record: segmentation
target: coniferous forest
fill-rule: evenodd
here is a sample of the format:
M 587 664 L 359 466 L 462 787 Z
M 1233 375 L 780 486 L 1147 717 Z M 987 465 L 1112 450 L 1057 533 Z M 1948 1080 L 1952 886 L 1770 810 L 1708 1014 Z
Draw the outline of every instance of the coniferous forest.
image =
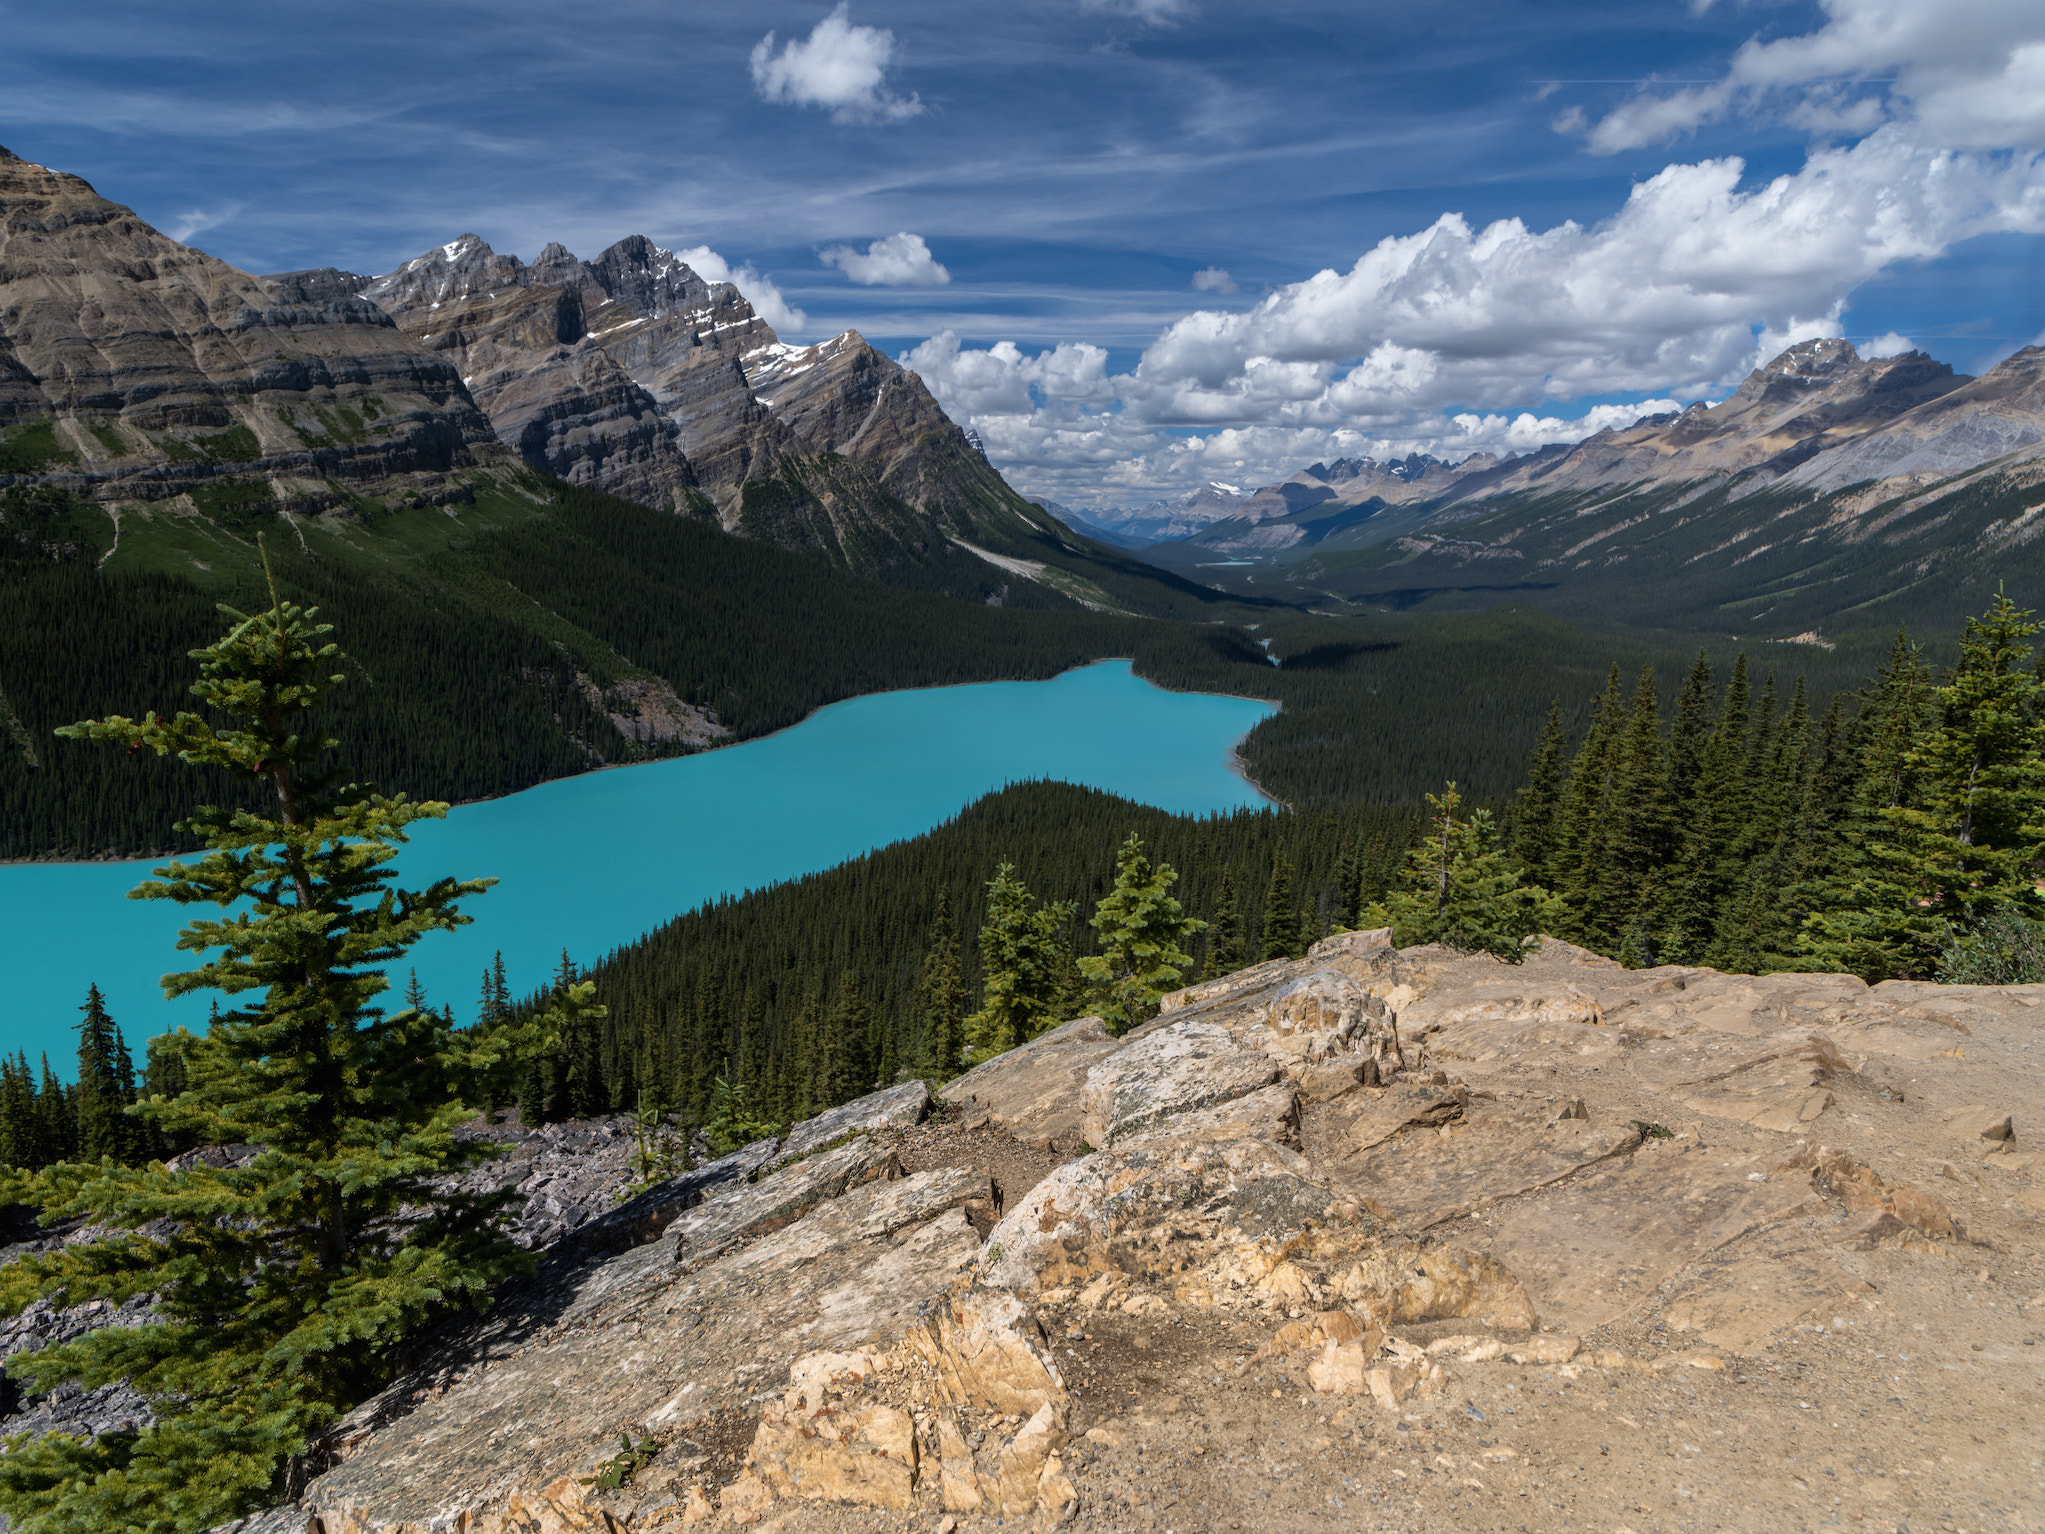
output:
M 458 547 L 410 549 L 398 577 L 300 546 L 273 559 L 278 592 L 316 606 L 347 640 L 348 685 L 333 689 L 324 720 L 362 776 L 419 795 L 474 797 L 660 748 L 622 735 L 600 705 L 605 687 L 632 675 L 666 678 L 742 736 L 781 726 L 823 702 L 879 687 L 1046 673 L 1119 648 L 1165 685 L 1273 696 L 1284 708 L 1245 743 L 1246 765 L 1290 806 L 1194 820 L 1056 782 L 1012 786 L 927 834 L 821 873 L 679 917 L 611 956 L 562 956 L 561 981 L 593 978 L 609 1012 L 582 1015 L 514 1091 L 527 1120 L 650 1107 L 701 1124 L 733 1090 L 768 1120 L 798 1118 L 910 1071 L 942 1079 L 988 1045 L 970 1023 L 1006 961 L 986 942 L 990 900 L 1030 925 L 1042 975 L 1036 1023 L 1098 1003 L 1082 972 L 1102 956 L 1093 917 L 1133 834 L 1190 922 L 1183 979 L 1299 952 L 1330 930 L 1393 919 L 1417 933 L 1408 851 L 1431 832 L 1424 797 L 1455 784 L 1439 845 L 1526 890 L 1554 933 L 1634 964 L 1695 963 L 1730 969 L 1848 968 L 1876 976 L 1951 968 L 1968 936 L 2030 917 L 2025 809 L 1974 809 L 1950 865 L 1983 889 L 1891 930 L 1850 913 L 1884 897 L 1958 810 L 1953 766 L 1985 730 L 2014 765 L 1973 766 L 1974 796 L 2033 792 L 2038 678 L 2026 619 L 2006 607 L 1970 625 L 1957 668 L 1940 674 L 1907 634 L 1857 689 L 1846 658 L 1800 648 L 1818 670 L 1781 678 L 1741 654 L 1679 658 L 1666 636 L 1590 633 L 1534 613 L 1439 619 L 1368 633 L 1291 610 L 1235 610 L 1239 622 L 1192 624 L 1075 611 L 1001 610 L 879 587 L 687 521 L 553 482 L 551 506 L 486 522 Z M 0 655 L 17 740 L 4 783 L 7 833 L 38 849 L 156 845 L 198 792 L 231 806 L 252 787 L 211 769 L 91 749 L 49 732 L 78 713 L 155 697 L 167 716 L 185 689 L 183 651 L 217 630 L 214 600 L 250 601 L 254 571 L 206 586 L 164 571 L 107 575 L 57 543 L 14 541 L 0 576 L 37 621 L 70 635 L 48 668 Z M 17 1056 L 0 1082 L 0 1136 L 14 1165 L 45 1165 L 94 1143 L 95 1103 L 134 1098 L 137 1071 L 89 1025 L 77 1075 Z M 539 1008 L 484 974 L 476 997 L 431 997 L 442 1018 L 506 1028 Z M 543 590 L 547 625 L 508 617 L 507 591 L 531 608 Z M 1963 702 L 1989 673 L 2002 678 L 1988 704 Z M 177 1067 L 148 1054 L 142 1088 Z M 2007 843 L 1982 883 L 1987 838 Z

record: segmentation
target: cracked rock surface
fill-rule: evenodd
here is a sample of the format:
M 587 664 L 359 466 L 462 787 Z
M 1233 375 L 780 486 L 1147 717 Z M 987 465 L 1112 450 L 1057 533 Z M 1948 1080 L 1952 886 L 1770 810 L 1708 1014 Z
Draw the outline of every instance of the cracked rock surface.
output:
M 2045 1311 L 2045 1161 L 2033 1144 L 2045 1105 L 2036 1048 L 2045 987 L 1974 988 L 1622 967 L 1552 940 L 1523 966 L 1352 938 L 1191 989 L 1123 1041 L 1078 1024 L 937 1089 L 938 1114 L 906 1127 L 900 1089 L 848 1106 L 830 1128 L 752 1148 L 702 1186 L 660 1189 L 547 1249 L 541 1274 L 347 1423 L 298 1514 L 327 1534 L 749 1527 L 765 1531 L 1089 1529 L 2036 1528 Z M 596 1484 L 623 1431 L 659 1450 L 615 1487 Z

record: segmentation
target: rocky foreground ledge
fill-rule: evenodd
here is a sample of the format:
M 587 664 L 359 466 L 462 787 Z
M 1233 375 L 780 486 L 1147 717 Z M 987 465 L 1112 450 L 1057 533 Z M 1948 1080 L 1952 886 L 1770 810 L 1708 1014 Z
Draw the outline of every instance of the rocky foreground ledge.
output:
M 549 1534 L 567 1530 L 1132 1528 L 2036 1528 L 2045 1167 L 2026 1136 L 2040 1120 L 2039 987 L 1984 988 L 1667 968 L 1635 972 L 1553 940 L 1522 968 L 1357 934 L 1171 997 L 1162 1016 L 1120 1041 L 1081 1019 L 943 1086 L 935 1114 L 921 1083 L 878 1094 L 636 1199 L 550 1247 L 539 1276 L 342 1424 L 300 1503 L 241 1522 L 240 1534 Z

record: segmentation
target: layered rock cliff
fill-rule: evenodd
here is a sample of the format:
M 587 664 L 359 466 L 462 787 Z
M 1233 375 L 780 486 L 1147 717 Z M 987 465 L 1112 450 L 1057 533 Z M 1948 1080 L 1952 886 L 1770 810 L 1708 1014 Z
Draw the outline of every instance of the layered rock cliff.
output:
M 2042 1403 L 2035 1367 L 2045 1171 L 2028 1139 L 2045 1097 L 2031 1042 L 2042 991 L 1623 967 L 1553 941 L 1522 968 L 1358 934 L 1176 994 L 1161 1017 L 1119 1041 L 1085 1018 L 974 1069 L 930 1102 L 920 1083 L 888 1090 L 645 1195 L 550 1251 L 541 1274 L 341 1426 L 302 1502 L 247 1528 L 350 1534 L 713 1526 L 880 1531 L 909 1514 L 936 1526 L 1318 1528 L 1386 1518 L 1405 1528 L 1645 1526 L 1676 1510 L 1702 1527 L 1793 1527 L 1809 1512 L 2000 1527 L 2030 1498 L 2026 1422 Z
M 530 267 L 468 233 L 357 289 L 458 370 L 506 444 L 537 467 L 647 504 L 716 516 L 725 528 L 870 572 L 952 556 L 953 542 L 1035 536 L 1040 532 L 1016 497 L 916 377 L 850 331 L 809 348 L 784 344 L 733 284 L 706 282 L 675 254 L 633 235 L 586 262 L 552 243 Z
M 380 310 L 327 282 L 278 287 L 170 239 L 80 179 L 34 165 L 0 149 L 0 454 L 13 479 L 52 477 L 101 499 L 161 500 L 221 476 L 265 476 L 302 501 L 346 500 L 326 483 L 427 495 L 446 494 L 462 470 L 509 461 L 452 366 L 403 334 Z

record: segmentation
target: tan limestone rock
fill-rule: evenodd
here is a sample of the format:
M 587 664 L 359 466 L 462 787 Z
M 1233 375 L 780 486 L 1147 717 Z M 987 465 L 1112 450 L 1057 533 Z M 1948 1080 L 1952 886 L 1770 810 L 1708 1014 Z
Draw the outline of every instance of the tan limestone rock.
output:
M 2012 1140 L 2014 1134 L 2012 1116 L 2006 1111 L 1979 1105 L 1964 1108 L 1949 1118 L 1948 1126 L 1959 1137 L 1971 1139 L 1975 1138 L 2000 1142 Z
M 774 1498 L 771 1489 L 750 1471 L 745 1470 L 723 1489 L 719 1499 L 719 1512 L 734 1525 L 744 1527 L 757 1523 L 771 1508 Z
M 1028 1415 L 1065 1398 L 1067 1390 L 1036 1318 L 1014 1294 L 998 1290 L 974 1290 L 939 1305 L 901 1340 L 899 1355 L 927 1366 L 934 1375 L 933 1392 L 939 1401 L 956 1406 L 969 1405 L 1006 1414 Z
M 1161 1127 L 1167 1120 L 1240 1097 L 1275 1083 L 1280 1073 L 1279 1063 L 1261 1051 L 1243 1047 L 1229 1028 L 1190 1018 L 1142 1036 L 1089 1069 L 1082 1099 L 1086 1142 L 1100 1150 Z
M 917 1468 L 916 1434 L 909 1413 L 888 1405 L 867 1405 L 848 1410 L 808 1409 L 799 1403 L 770 1406 L 761 1418 L 749 1454 L 749 1465 L 762 1482 L 778 1495 L 899 1509 L 912 1505 Z
M 1533 1305 L 1519 1279 L 1486 1254 L 1448 1246 L 1397 1242 L 1372 1244 L 1330 1282 L 1344 1300 L 1366 1311 L 1378 1325 L 1465 1317 L 1500 1329 L 1527 1330 L 1538 1324 Z
M 1095 1063 L 1122 1048 L 1121 1041 L 1109 1037 L 1101 1018 L 1087 1017 L 1065 1023 L 977 1067 L 938 1089 L 940 1098 L 986 1112 L 994 1124 L 1021 1138 L 1055 1138 L 1080 1131 L 1084 1120 L 1082 1097 L 1088 1071 Z

